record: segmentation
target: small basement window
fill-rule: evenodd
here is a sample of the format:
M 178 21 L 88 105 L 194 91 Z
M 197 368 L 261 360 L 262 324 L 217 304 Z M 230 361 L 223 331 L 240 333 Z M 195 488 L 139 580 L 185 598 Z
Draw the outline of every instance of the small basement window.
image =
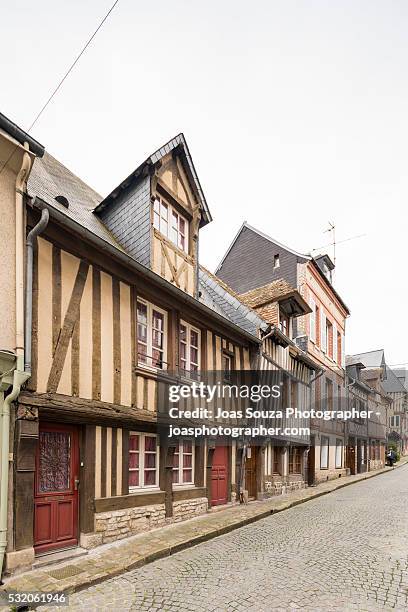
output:
M 62 205 L 67 208 L 69 207 L 69 202 L 67 198 L 65 196 L 61 195 L 57 195 L 55 198 L 56 201 Z

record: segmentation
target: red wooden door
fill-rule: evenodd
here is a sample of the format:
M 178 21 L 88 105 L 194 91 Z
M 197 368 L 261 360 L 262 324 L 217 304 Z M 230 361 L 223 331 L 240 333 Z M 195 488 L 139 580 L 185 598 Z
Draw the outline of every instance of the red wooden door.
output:
M 34 501 L 34 546 L 37 553 L 74 546 L 78 544 L 78 482 L 79 466 L 78 433 L 76 427 L 67 425 L 40 423 L 39 441 L 37 450 Z
M 214 451 L 211 475 L 211 502 L 212 506 L 226 504 L 228 500 L 228 465 L 229 447 L 225 446 L 216 446 Z

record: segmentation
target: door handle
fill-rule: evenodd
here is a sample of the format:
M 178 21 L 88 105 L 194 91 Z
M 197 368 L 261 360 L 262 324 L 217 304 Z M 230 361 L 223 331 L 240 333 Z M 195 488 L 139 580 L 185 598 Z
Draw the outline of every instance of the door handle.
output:
M 80 482 L 78 478 L 75 478 L 74 481 L 74 490 L 78 490 Z

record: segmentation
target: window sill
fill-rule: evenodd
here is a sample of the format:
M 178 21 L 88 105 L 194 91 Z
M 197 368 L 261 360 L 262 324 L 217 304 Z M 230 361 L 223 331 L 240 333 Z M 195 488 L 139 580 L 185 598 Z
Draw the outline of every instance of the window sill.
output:
M 129 495 L 141 495 L 161 492 L 161 490 L 158 486 L 156 487 L 148 487 L 142 488 L 144 487 L 134 488 L 129 488 Z

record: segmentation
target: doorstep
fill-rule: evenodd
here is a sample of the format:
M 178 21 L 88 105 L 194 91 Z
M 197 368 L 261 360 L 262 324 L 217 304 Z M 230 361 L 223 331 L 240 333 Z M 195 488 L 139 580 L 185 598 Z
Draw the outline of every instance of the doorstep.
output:
M 66 549 L 44 553 L 40 554 L 36 556 L 33 565 L 33 569 L 39 569 L 39 568 L 55 564 L 61 562 L 70 561 L 79 557 L 84 556 L 88 554 L 88 550 L 77 546 Z
M 213 513 L 209 513 L 179 523 L 175 523 L 119 541 L 103 545 L 89 551 L 87 555 L 57 563 L 51 567 L 46 566 L 5 579 L 5 583 L 0 590 L 11 591 L 47 591 L 73 593 L 163 557 L 169 556 L 186 548 L 218 536 L 258 520 L 358 482 L 387 473 L 391 468 L 383 468 L 374 471 L 325 482 L 315 487 L 300 489 L 288 494 L 272 497 L 267 500 L 250 502 L 246 505 L 235 505 Z M 395 467 L 398 468 L 408 464 L 408 457 L 404 457 Z M 3 606 L 2 610 L 9 609 Z

